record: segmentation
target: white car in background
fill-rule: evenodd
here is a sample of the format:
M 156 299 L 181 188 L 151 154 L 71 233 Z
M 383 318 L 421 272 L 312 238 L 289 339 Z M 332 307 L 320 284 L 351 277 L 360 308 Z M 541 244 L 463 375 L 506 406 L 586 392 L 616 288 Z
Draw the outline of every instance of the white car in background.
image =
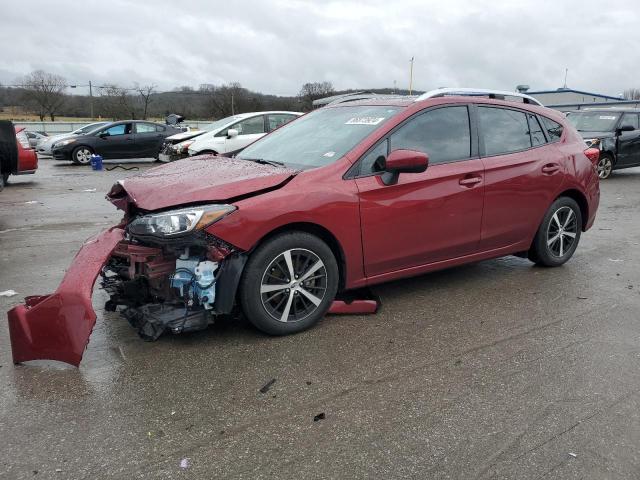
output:
M 89 132 L 108 124 L 109 122 L 96 122 L 84 126 L 71 132 L 45 137 L 45 139 L 37 145 L 36 150 L 39 155 L 52 155 L 52 148 L 55 142 L 69 138 L 78 135 L 83 135 Z
M 266 112 L 255 112 L 239 114 L 217 122 L 217 128 L 177 145 L 183 148 L 188 141 L 187 151 L 190 156 L 205 154 L 231 155 L 238 152 L 257 139 L 302 115 L 302 112 L 278 111 L 268 111 Z

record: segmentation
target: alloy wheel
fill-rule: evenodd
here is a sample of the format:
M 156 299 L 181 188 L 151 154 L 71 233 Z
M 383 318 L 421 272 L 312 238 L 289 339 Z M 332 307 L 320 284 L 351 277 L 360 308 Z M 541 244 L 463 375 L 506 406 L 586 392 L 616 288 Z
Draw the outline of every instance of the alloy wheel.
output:
M 262 305 L 270 316 L 279 322 L 293 322 L 301 320 L 312 314 L 322 302 L 327 288 L 327 270 L 320 257 L 308 249 L 289 249 L 278 255 L 267 267 L 262 277 L 260 291 Z
M 563 206 L 556 211 L 551 218 L 547 230 L 547 247 L 551 255 L 558 258 L 563 257 L 573 246 L 576 240 L 578 230 L 577 217 L 572 208 L 567 206 Z
M 86 164 L 90 162 L 92 153 L 89 149 L 85 148 L 81 148 L 76 151 L 76 159 L 79 163 L 84 164 Z
M 613 167 L 611 159 L 606 156 L 599 159 L 598 163 L 597 168 L 598 175 L 600 179 L 605 179 L 609 177 L 612 171 L 612 167 Z

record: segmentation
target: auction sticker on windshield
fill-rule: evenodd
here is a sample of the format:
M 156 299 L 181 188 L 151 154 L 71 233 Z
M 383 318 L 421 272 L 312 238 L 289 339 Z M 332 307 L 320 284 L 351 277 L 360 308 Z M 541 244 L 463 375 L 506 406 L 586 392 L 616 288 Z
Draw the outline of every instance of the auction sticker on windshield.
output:
M 599 119 L 602 120 L 614 120 L 617 118 L 614 116 L 600 116 Z
M 350 125 L 377 125 L 385 119 L 384 117 L 355 117 L 348 120 L 345 124 Z

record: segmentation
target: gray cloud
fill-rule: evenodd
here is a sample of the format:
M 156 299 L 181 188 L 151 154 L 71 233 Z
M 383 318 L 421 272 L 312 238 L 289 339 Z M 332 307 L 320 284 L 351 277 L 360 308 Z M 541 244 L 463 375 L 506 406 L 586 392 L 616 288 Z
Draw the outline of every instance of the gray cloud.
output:
M 565 67 L 569 69 L 569 87 L 615 95 L 630 87 L 640 87 L 638 53 L 640 49 L 639 11 L 634 2 L 600 1 L 415 1 L 411 0 L 355 2 L 346 0 L 338 2 L 286 0 L 227 2 L 205 0 L 137 2 L 113 1 L 27 0 L 4 8 L 0 20 L 0 40 L 3 46 L 0 61 L 0 82 L 9 83 L 37 68 L 63 75 L 72 84 L 116 82 L 123 85 L 156 83 L 164 90 L 183 85 L 239 81 L 243 86 L 268 93 L 295 94 L 305 81 L 331 81 L 336 88 L 391 87 L 395 79 L 399 87 L 408 87 L 409 59 L 415 55 L 414 87 L 422 90 L 443 86 L 478 86 L 512 90 L 518 83 L 529 83 L 535 90 L 561 87 Z

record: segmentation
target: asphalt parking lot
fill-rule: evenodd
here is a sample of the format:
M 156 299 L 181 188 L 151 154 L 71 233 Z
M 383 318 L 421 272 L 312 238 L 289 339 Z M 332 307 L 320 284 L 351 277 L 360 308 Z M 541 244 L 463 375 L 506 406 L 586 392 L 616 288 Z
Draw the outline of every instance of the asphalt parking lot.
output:
M 562 268 L 545 269 L 511 256 L 376 287 L 384 306 L 373 316 L 328 316 L 316 328 L 298 335 L 271 339 L 242 321 L 225 321 L 203 332 L 143 342 L 120 315 L 103 311 L 106 295 L 96 288 L 97 324 L 80 368 L 44 362 L 13 366 L 5 316 L 0 323 L 0 478 L 127 478 L 302 478 L 627 479 L 640 476 L 640 181 L 640 169 L 622 170 L 601 185 L 602 199 L 595 227 L 583 236 L 575 257 Z M 25 296 L 53 292 L 83 239 L 115 223 L 122 216 L 103 196 L 113 182 L 135 171 L 93 172 L 89 169 L 43 159 L 35 176 L 15 177 L 0 195 L 0 291 L 14 289 L 17 296 L 0 298 L 0 311 L 5 312 Z M 144 171 L 152 163 L 130 163 Z

